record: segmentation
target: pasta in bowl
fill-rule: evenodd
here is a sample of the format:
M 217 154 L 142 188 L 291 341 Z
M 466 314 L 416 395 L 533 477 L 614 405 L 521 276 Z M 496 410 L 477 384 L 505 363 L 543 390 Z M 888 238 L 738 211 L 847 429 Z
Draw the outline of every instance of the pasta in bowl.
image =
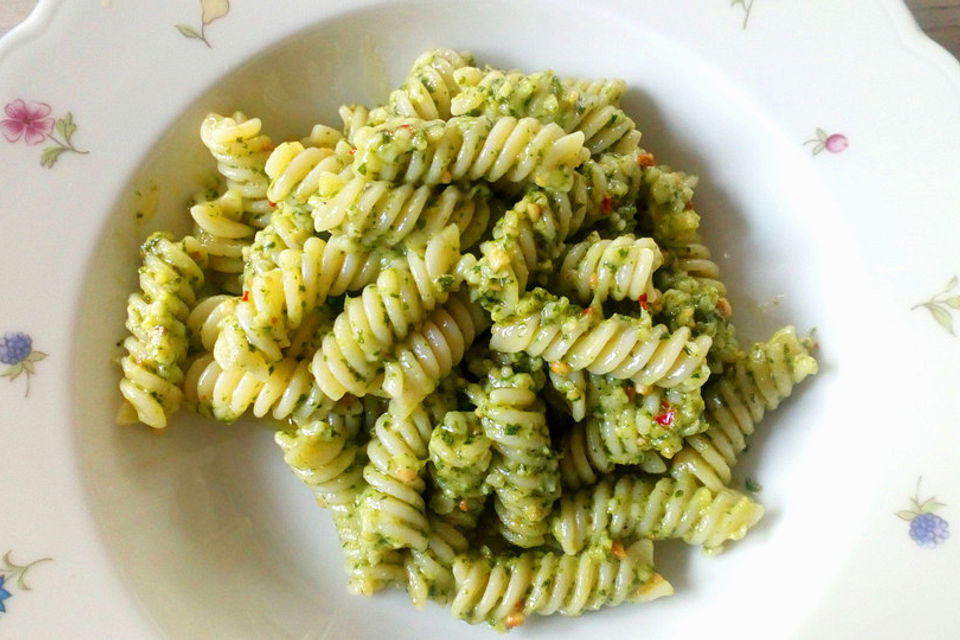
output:
M 664 165 L 641 145 L 640 130 L 619 103 L 626 83 L 482 67 L 463 52 L 432 48 L 418 57 L 403 84 L 373 109 L 350 103 L 339 108 L 343 125 L 317 124 L 303 139 L 274 143 L 255 116 L 209 114 L 199 131 L 219 174 L 217 186 L 189 206 L 194 230 L 183 237 L 157 231 L 143 243 L 139 291 L 129 298 L 119 420 L 162 429 L 180 408 L 227 423 L 249 414 L 274 426 L 284 462 L 331 514 L 341 542 L 350 591 L 367 595 L 396 585 L 420 608 L 430 599 L 449 606 L 454 616 L 503 630 L 521 625 L 532 613 L 575 615 L 607 605 L 654 600 L 674 590 L 654 567 L 653 543 L 674 537 L 712 552 L 742 537 L 764 514 L 757 500 L 731 486 L 731 469 L 757 422 L 818 369 L 812 340 L 788 326 L 749 347 L 739 343 L 726 286 L 700 232 L 692 176 Z

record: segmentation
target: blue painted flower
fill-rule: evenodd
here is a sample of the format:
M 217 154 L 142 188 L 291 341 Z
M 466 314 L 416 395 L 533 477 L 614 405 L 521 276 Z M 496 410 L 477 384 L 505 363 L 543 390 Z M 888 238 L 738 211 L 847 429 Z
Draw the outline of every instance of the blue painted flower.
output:
M 946 505 L 936 501 L 934 497 L 921 501 L 919 497 L 919 487 L 921 478 L 918 478 L 916 494 L 911 499 L 911 509 L 897 512 L 896 515 L 902 519 L 910 522 L 909 534 L 918 546 L 935 547 L 946 541 L 949 536 L 949 525 L 947 521 L 933 512 Z
M 48 354 L 33 350 L 32 341 L 29 335 L 23 332 L 6 332 L 0 339 L 0 363 L 8 365 L 4 370 L 0 372 L 0 377 L 8 377 L 11 381 L 24 374 L 27 380 L 25 396 L 29 395 L 29 377 L 35 373 L 34 363 L 46 358 Z
M 12 594 L 8 591 L 4 589 L 4 584 L 6 576 L 0 573 L 0 613 L 5 613 L 6 611 L 4 601 L 5 600 L 11 597 Z

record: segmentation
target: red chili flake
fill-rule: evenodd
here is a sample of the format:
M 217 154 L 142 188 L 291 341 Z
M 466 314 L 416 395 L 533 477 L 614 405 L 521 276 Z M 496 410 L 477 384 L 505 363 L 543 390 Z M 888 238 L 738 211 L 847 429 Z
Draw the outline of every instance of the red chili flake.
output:
M 272 201 L 268 200 L 268 203 L 270 207 L 275 208 L 277 205 L 277 203 Z
M 656 416 L 655 416 L 654 420 L 659 424 L 663 426 L 671 426 L 674 421 L 675 414 L 674 410 L 668 408 L 666 411 Z M 662 406 L 666 408 L 670 406 L 663 402 Z
M 655 165 L 654 155 L 648 152 L 638 155 L 637 161 L 639 165 L 645 167 L 650 167 Z
M 628 398 L 631 402 L 635 399 L 636 395 L 636 388 L 632 385 L 627 385 L 624 390 Z
M 350 155 L 354 155 L 357 149 L 356 147 L 353 147 L 349 152 Z
M 690 201 L 689 201 L 685 204 L 685 208 L 686 210 L 690 210 L 694 208 L 694 204 L 692 200 Z
M 249 290 L 245 290 L 243 293 L 241 300 L 245 302 L 249 301 Z
M 399 128 L 402 129 L 412 130 L 413 128 L 411 124 L 402 124 L 404 125 L 400 125 Z
M 582 310 L 582 315 L 585 316 L 589 315 L 593 313 L 593 308 L 591 307 L 587 307 Z
M 273 151 L 276 147 L 276 145 L 272 144 L 266 144 L 268 145 L 264 145 L 264 149 L 269 151 Z
M 621 541 L 617 540 L 614 540 L 611 545 L 611 552 L 614 556 L 618 558 L 623 559 L 627 557 L 626 551 Z
M 643 310 L 647 310 L 648 306 L 648 297 L 646 293 L 643 294 L 638 297 L 638 301 L 641 306 Z
M 606 195 L 602 200 L 601 207 L 604 214 L 609 214 L 613 209 L 613 200 L 610 195 Z

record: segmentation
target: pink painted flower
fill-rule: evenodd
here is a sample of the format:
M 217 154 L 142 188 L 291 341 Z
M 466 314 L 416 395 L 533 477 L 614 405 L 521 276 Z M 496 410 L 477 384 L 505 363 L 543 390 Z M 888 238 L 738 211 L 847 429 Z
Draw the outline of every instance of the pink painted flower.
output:
M 51 112 L 51 106 L 45 103 L 31 101 L 29 107 L 23 100 L 19 98 L 3 107 L 7 118 L 0 122 L 0 129 L 7 141 L 14 143 L 23 138 L 28 145 L 35 145 L 44 141 L 51 132 L 54 126 L 54 118 L 48 117 Z

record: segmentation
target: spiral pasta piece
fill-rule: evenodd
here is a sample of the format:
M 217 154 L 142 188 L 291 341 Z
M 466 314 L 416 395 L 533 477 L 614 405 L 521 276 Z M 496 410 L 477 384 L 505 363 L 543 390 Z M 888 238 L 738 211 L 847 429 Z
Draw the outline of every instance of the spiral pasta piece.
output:
M 264 169 L 267 158 L 273 148 L 270 138 L 261 133 L 261 121 L 257 118 L 249 118 L 238 110 L 230 118 L 214 113 L 209 114 L 201 124 L 201 140 L 216 160 L 219 173 L 226 178 L 227 187 L 243 196 L 245 210 L 259 218 L 266 217 L 269 211 L 266 198 L 268 182 Z
M 450 292 L 457 289 L 462 278 L 455 273 L 455 267 L 460 260 L 458 231 L 455 225 L 450 225 L 440 234 L 428 241 L 421 256 L 413 247 L 408 249 L 404 264 L 386 269 L 380 273 L 375 284 L 365 287 L 361 295 L 346 301 L 343 310 L 334 321 L 333 330 L 324 337 L 322 345 L 313 360 L 312 371 L 319 386 L 329 396 L 336 399 L 348 391 L 357 396 L 364 396 L 379 383 L 384 358 L 390 354 L 394 345 L 405 338 L 427 313 L 446 301 Z
M 543 125 L 533 118 L 516 119 L 511 117 L 497 119 L 458 117 L 447 121 L 391 120 L 379 126 L 362 128 L 355 136 L 357 148 L 353 166 L 355 172 L 372 180 L 400 181 L 411 184 L 443 184 L 458 180 L 477 180 L 531 183 L 551 190 L 566 191 L 572 187 L 573 169 L 581 164 L 590 153 L 583 148 L 583 133 L 565 134 L 559 126 L 554 124 Z
M 467 510 L 470 500 L 483 499 L 490 489 L 484 484 L 492 458 L 490 439 L 485 435 L 479 419 L 474 412 L 450 411 L 431 433 L 428 445 L 430 462 L 429 470 L 435 486 L 447 500 L 463 505 L 463 511 Z
M 461 247 L 466 248 L 474 244 L 484 233 L 490 218 L 489 201 L 491 194 L 486 186 L 480 184 L 465 190 L 453 184 L 442 188 L 426 186 L 396 185 L 382 181 L 372 181 L 359 176 L 332 182 L 323 198 L 319 198 L 313 212 L 317 232 L 326 231 L 353 239 L 363 248 L 393 247 L 413 232 L 428 238 L 439 233 L 450 224 L 455 224 L 461 236 Z
M 544 123 L 558 123 L 566 132 L 581 131 L 585 134 L 585 145 L 592 154 L 597 154 L 614 145 L 635 129 L 635 124 L 619 107 L 619 100 L 627 85 L 621 80 L 582 81 L 558 79 L 550 70 L 527 75 L 520 71 L 482 70 L 475 67 L 465 67 L 453 73 L 460 90 L 452 102 L 451 111 L 454 115 L 485 116 L 493 118 L 506 116 L 535 118 Z
M 431 599 L 443 605 L 447 604 L 454 594 L 456 587 L 452 569 L 456 557 L 466 552 L 469 546 L 468 541 L 456 527 L 440 518 L 429 517 L 430 526 L 426 546 L 423 550 L 411 549 L 406 556 L 405 566 L 407 574 L 407 591 L 413 605 L 418 609 L 423 609 L 427 601 Z
M 428 402 L 405 417 L 399 418 L 388 411 L 377 420 L 372 438 L 367 449 L 369 461 L 362 474 L 369 485 L 362 498 L 360 505 L 364 537 L 369 553 L 376 554 L 385 549 L 408 548 L 422 550 L 426 548 L 429 527 L 423 495 L 426 485 L 421 474 L 428 458 L 428 443 L 434 427 L 455 404 L 452 393 L 432 395 Z
M 599 318 L 599 313 L 583 309 L 540 288 L 536 288 L 524 295 L 516 313 L 509 319 L 494 324 L 490 344 L 491 348 L 509 353 L 524 351 L 530 355 L 543 357 L 559 372 L 584 369 L 595 374 L 607 374 L 620 379 L 630 379 L 641 385 L 656 384 L 663 387 L 696 388 L 706 381 L 709 371 L 704 362 L 711 343 L 708 336 L 700 336 L 690 341 L 690 331 L 684 327 L 671 335 L 663 325 L 651 326 L 649 316 L 635 317 L 616 314 L 606 319 Z
M 521 625 L 530 614 L 575 616 L 605 606 L 616 606 L 625 602 L 644 602 L 672 594 L 672 586 L 653 569 L 653 544 L 648 540 L 640 540 L 626 548 L 619 547 L 614 554 L 610 545 L 589 547 L 572 556 L 538 550 L 526 551 L 516 555 L 499 555 L 492 558 L 474 555 L 458 556 L 453 569 L 457 590 L 451 606 L 451 614 L 474 624 L 485 621 L 500 631 Z
M 537 396 L 545 381 L 545 376 L 516 371 L 508 366 L 491 366 L 481 389 L 468 390 L 477 408 L 484 434 L 490 441 L 495 452 L 486 481 L 496 494 L 495 510 L 501 523 L 501 534 L 512 544 L 527 548 L 543 544 L 547 530 L 547 519 L 560 490 L 557 454 L 551 450 L 551 439 L 542 403 Z
M 386 363 L 383 384 L 383 389 L 391 399 L 394 411 L 401 415 L 410 411 L 436 389 L 439 381 L 446 377 L 461 360 L 478 335 L 490 324 L 480 308 L 461 292 L 451 296 L 447 302 L 428 316 L 419 329 L 395 349 L 392 359 Z
M 690 473 L 710 489 L 716 490 L 730 483 L 732 466 L 736 463 L 737 457 L 746 447 L 746 439 L 768 410 L 776 409 L 782 401 L 792 394 L 794 386 L 818 371 L 818 363 L 809 353 L 813 346 L 812 341 L 798 338 L 795 327 L 787 326 L 777 331 L 767 342 L 754 344 L 744 359 L 727 370 L 705 390 L 706 419 L 709 426 L 705 432 L 687 437 L 682 450 L 673 459 L 671 471 L 675 476 Z
M 608 299 L 620 300 L 629 299 L 652 305 L 658 300 L 659 293 L 652 284 L 653 273 L 663 264 L 663 257 L 655 242 L 650 238 L 635 238 L 627 234 L 608 240 L 601 239 L 598 234 L 590 234 L 585 241 L 567 247 L 556 282 L 558 291 L 573 296 L 582 304 L 602 303 Z
M 122 342 L 127 354 L 120 362 L 123 373 L 119 388 L 126 402 L 118 415 L 118 422 L 134 421 L 130 408 L 136 413 L 136 419 L 156 429 L 164 428 L 170 415 L 180 407 L 182 396 L 183 365 L 189 345 L 186 323 L 191 307 L 196 303 L 196 292 L 204 282 L 203 268 L 207 259 L 198 242 L 189 236 L 177 242 L 170 234 L 154 233 L 141 246 L 142 264 L 139 271 L 140 290 L 128 298 L 126 327 L 131 334 Z
M 265 193 L 270 202 L 296 208 L 305 208 L 311 196 L 315 195 L 327 181 L 344 171 L 351 164 L 350 146 L 344 142 L 333 147 L 315 146 L 305 146 L 300 142 L 283 142 L 275 148 L 266 161 L 264 171 L 270 179 L 269 186 Z
M 207 267 L 214 271 L 227 274 L 240 274 L 243 269 L 242 253 L 244 248 L 249 245 L 256 231 L 256 227 L 244 220 L 243 199 L 239 192 L 229 189 L 212 200 L 198 202 L 190 207 L 190 213 L 195 222 L 194 235 L 208 257 Z
M 657 482 L 628 475 L 618 478 L 606 476 L 595 485 L 561 497 L 551 523 L 551 532 L 566 554 L 578 554 L 585 546 L 638 537 L 656 540 L 679 538 L 692 545 L 701 545 L 708 550 L 717 550 L 726 542 L 740 540 L 763 515 L 764 508 L 748 496 L 728 488 L 713 490 L 698 484 L 689 474 L 678 479 L 662 478 Z
M 447 119 L 451 116 L 450 109 L 451 101 L 460 89 L 454 79 L 456 70 L 471 64 L 473 60 L 469 53 L 459 53 L 446 48 L 437 48 L 426 51 L 417 58 L 401 87 L 390 94 L 386 108 L 388 116 L 414 118 L 426 120 Z
M 548 376 L 552 388 L 574 421 L 578 422 L 584 419 L 587 409 L 587 375 L 582 371 L 571 371 L 563 375 L 549 369 Z

